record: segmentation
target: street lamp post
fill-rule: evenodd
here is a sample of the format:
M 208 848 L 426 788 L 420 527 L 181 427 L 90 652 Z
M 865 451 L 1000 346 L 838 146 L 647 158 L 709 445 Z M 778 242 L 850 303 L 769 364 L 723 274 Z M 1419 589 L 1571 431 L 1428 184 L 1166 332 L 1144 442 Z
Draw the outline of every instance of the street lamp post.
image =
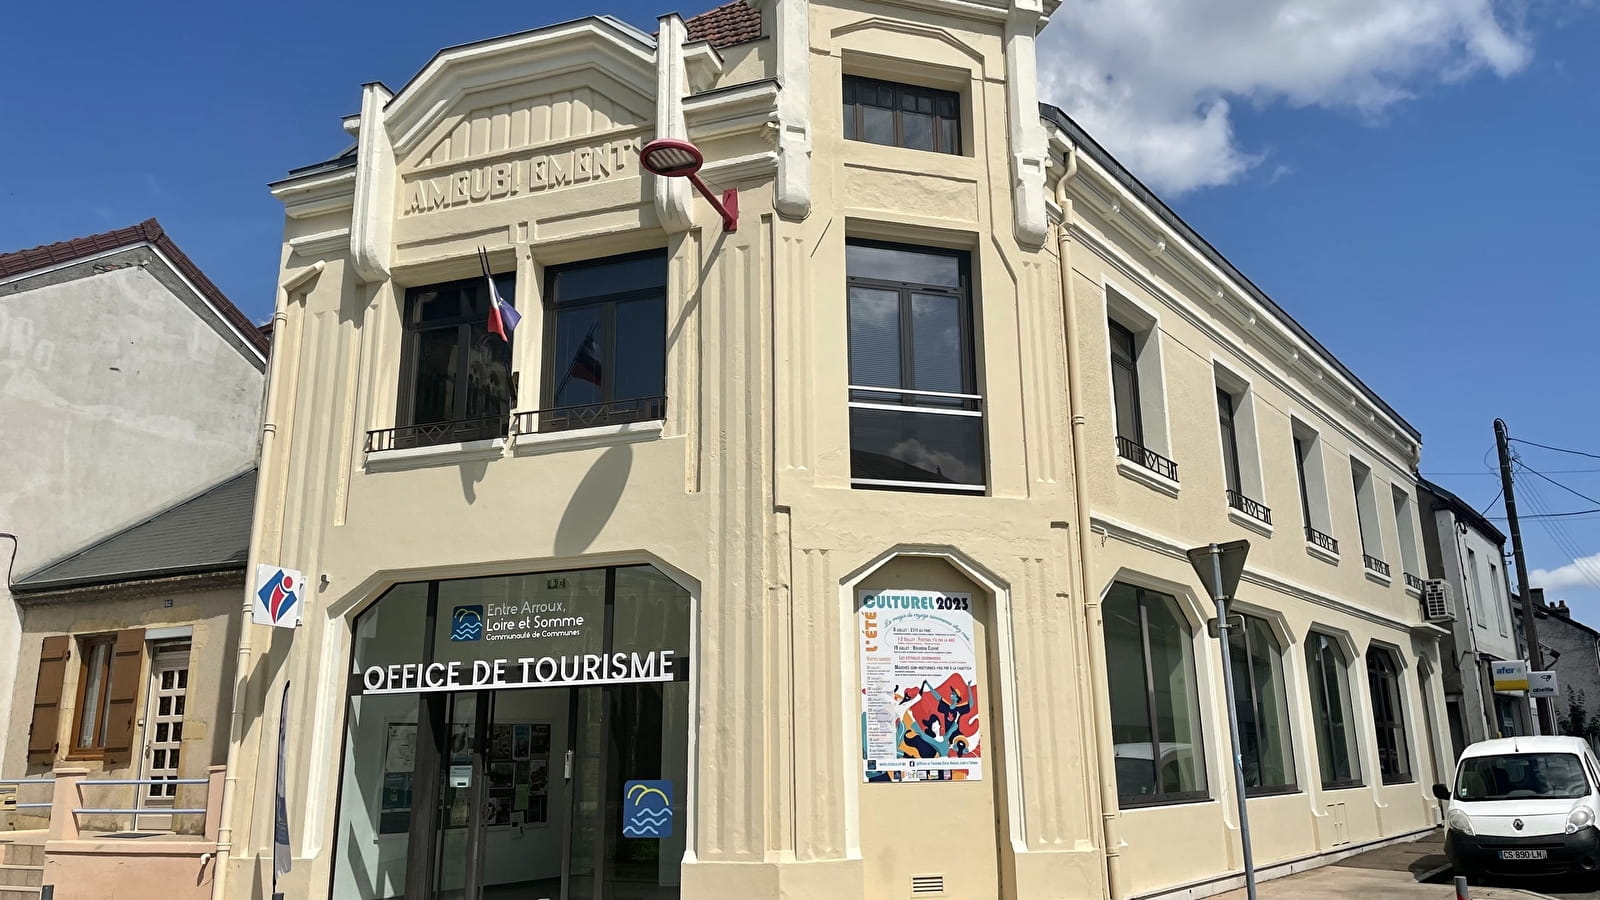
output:
M 1227 604 L 1236 591 L 1249 548 L 1249 541 L 1240 540 L 1221 544 L 1214 543 L 1186 551 L 1190 562 L 1214 602 L 1216 610 L 1213 635 L 1219 639 L 1226 697 L 1243 862 L 1248 899 L 1255 900 L 1257 896 L 1238 720 L 1231 663 L 1230 628 Z

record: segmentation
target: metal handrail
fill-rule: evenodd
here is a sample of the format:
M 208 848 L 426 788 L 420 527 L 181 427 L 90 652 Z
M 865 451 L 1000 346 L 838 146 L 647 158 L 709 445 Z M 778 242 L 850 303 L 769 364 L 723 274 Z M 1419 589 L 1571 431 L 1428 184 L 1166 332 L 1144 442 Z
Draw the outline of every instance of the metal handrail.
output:
M 1230 489 L 1226 492 L 1228 505 L 1266 524 L 1271 525 L 1271 509 L 1264 504 L 1249 497 L 1238 491 Z
M 71 811 L 76 814 L 111 815 L 116 814 L 137 815 L 141 817 L 175 815 L 205 815 L 208 811 L 203 808 L 196 809 L 180 808 L 142 807 L 144 808 L 75 808 Z
M 1363 554 L 1363 561 L 1366 568 L 1387 577 L 1391 576 L 1391 570 L 1389 564 L 1382 560 L 1367 554 Z
M 1331 553 L 1339 553 L 1338 541 L 1333 537 L 1310 526 L 1306 526 L 1304 531 L 1308 542 Z
M 159 778 L 157 779 L 83 779 L 79 781 L 79 785 L 93 785 L 97 786 L 106 785 L 114 786 L 147 785 L 169 785 L 208 784 L 210 779 L 200 778 Z
M 507 415 L 482 417 L 445 422 L 413 424 L 367 431 L 364 449 L 365 453 L 376 453 L 399 449 L 407 449 L 451 443 L 502 438 L 506 436 L 511 417 Z
M 1404 572 L 1403 575 L 1406 586 L 1421 591 L 1424 587 L 1424 582 L 1420 577 L 1408 572 Z
M 1130 439 L 1119 435 L 1115 439 L 1116 449 L 1119 456 L 1172 481 L 1178 481 L 1178 470 L 1175 462 L 1153 451 Z
M 664 420 L 666 416 L 667 396 L 653 396 L 523 411 L 512 413 L 511 432 L 516 435 L 539 434 L 569 431 L 581 428 L 628 424 Z

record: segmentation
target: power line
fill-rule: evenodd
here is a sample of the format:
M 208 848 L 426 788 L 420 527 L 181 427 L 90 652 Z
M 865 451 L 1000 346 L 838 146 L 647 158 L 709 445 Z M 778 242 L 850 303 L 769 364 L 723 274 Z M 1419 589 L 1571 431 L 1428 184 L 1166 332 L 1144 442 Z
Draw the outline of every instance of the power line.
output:
M 1571 454 L 1596 459 L 1600 459 L 1600 454 L 1566 448 L 1556 447 L 1522 439 L 1514 438 L 1508 438 L 1508 440 L 1519 443 L 1525 444 L 1547 450 Z
M 1600 579 L 1590 573 L 1587 566 L 1582 565 L 1578 561 L 1585 558 L 1572 535 L 1566 529 L 1564 523 L 1555 519 L 1541 519 L 1540 524 L 1555 544 L 1572 562 L 1581 578 L 1594 588 L 1600 591 Z M 1542 512 L 1548 512 L 1548 508 L 1539 492 L 1529 484 L 1526 488 L 1527 496 L 1535 508 Z
M 1540 478 L 1580 498 L 1592 503 L 1600 504 L 1600 500 L 1593 498 L 1567 486 L 1528 466 L 1517 459 L 1515 461 L 1523 470 Z
M 1600 506 L 1592 509 L 1538 514 L 1525 514 L 1518 517 L 1522 519 L 1547 519 L 1577 517 L 1593 515 L 1600 515 Z M 1485 516 L 1485 518 L 1504 522 L 1509 517 L 1502 515 Z
M 1437 472 L 1431 471 L 1419 473 L 1428 478 L 1464 476 L 1486 476 L 1500 478 L 1498 471 L 1467 471 Z M 1556 469 L 1546 470 L 1547 474 L 1577 474 L 1600 473 L 1600 468 L 1586 468 L 1584 469 Z

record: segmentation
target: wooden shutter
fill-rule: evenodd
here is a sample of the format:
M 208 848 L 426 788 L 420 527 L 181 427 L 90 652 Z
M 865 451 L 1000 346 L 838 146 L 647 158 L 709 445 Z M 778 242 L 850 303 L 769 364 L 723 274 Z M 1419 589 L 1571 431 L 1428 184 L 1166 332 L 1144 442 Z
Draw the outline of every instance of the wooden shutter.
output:
M 70 637 L 63 635 L 44 637 L 41 649 L 27 753 L 27 759 L 30 764 L 52 764 L 55 760 L 59 736 L 59 716 L 66 664 L 70 654 Z
M 134 737 L 134 724 L 140 690 L 144 644 L 144 629 L 132 629 L 116 633 L 110 666 L 105 741 L 105 759 L 108 764 L 124 764 L 131 760 Z

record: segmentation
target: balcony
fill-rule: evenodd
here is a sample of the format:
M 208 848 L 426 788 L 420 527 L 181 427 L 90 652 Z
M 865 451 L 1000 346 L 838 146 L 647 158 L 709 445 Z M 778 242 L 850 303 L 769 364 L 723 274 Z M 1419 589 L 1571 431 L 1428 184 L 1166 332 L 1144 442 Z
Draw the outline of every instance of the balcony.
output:
M 1385 561 L 1364 553 L 1363 556 L 1363 562 L 1366 569 L 1377 574 L 1382 576 L 1386 579 L 1391 577 L 1391 568 Z
M 1332 554 L 1339 554 L 1338 540 L 1308 525 L 1305 529 L 1306 542 Z
M 1118 456 L 1155 473 L 1173 482 L 1178 482 L 1178 473 L 1176 463 L 1147 448 L 1125 437 L 1117 436 L 1115 440 Z
M 666 411 L 666 396 L 621 400 L 515 413 L 512 419 L 512 432 L 517 435 L 544 434 L 581 429 L 621 425 L 664 420 Z
M 1424 589 L 1424 581 L 1419 577 L 1406 571 L 1403 575 L 1405 586 L 1409 589 L 1420 592 Z
M 1240 492 L 1231 489 L 1226 491 L 1228 506 L 1266 525 L 1272 525 L 1270 508 L 1261 503 L 1246 496 Z
M 395 450 L 401 450 L 502 438 L 506 436 L 508 421 L 504 415 L 448 422 L 408 425 L 369 431 L 366 436 L 365 451 L 369 454 Z

